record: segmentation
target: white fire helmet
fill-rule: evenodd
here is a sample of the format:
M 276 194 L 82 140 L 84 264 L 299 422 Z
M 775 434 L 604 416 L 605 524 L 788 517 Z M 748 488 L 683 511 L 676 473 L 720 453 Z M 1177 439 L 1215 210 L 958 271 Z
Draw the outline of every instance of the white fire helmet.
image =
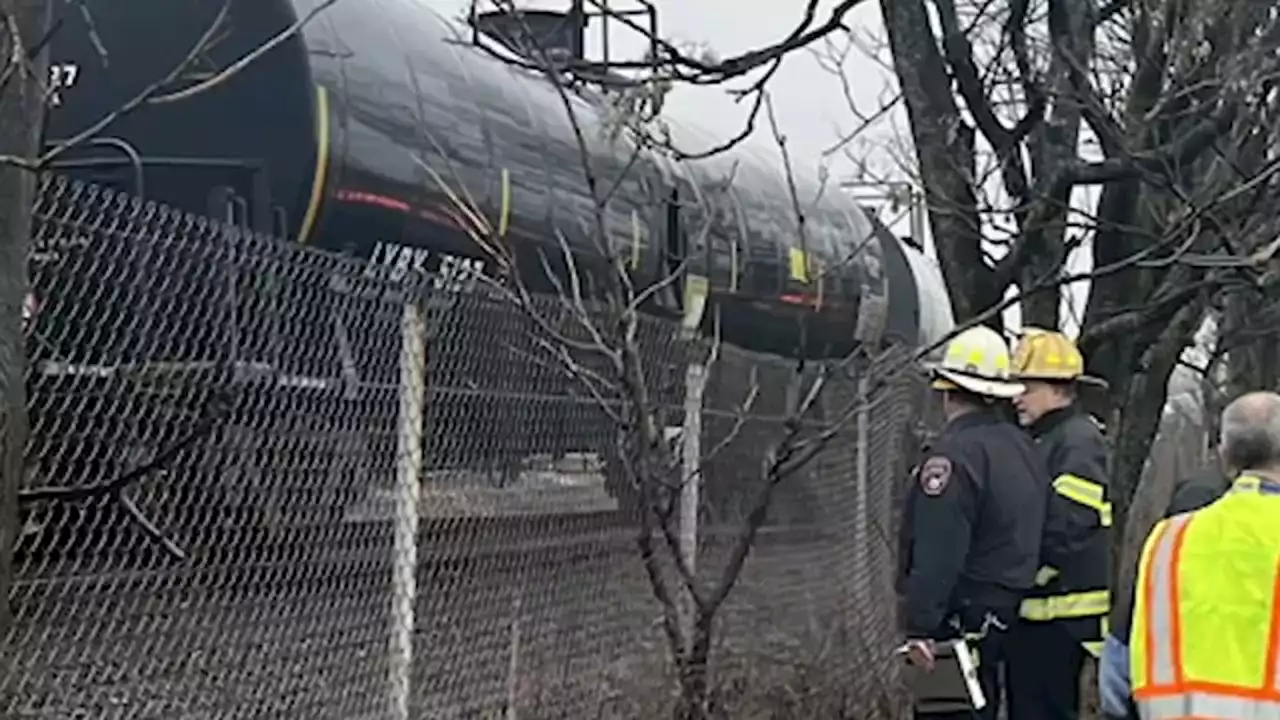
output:
M 1025 391 L 1022 384 L 1011 379 L 1010 370 L 1011 365 L 1009 345 L 1000 334 L 986 326 L 976 326 L 967 329 L 955 336 L 947 345 L 942 360 L 929 368 L 934 376 L 932 387 L 941 390 L 961 389 L 983 396 L 995 398 L 1013 398 Z

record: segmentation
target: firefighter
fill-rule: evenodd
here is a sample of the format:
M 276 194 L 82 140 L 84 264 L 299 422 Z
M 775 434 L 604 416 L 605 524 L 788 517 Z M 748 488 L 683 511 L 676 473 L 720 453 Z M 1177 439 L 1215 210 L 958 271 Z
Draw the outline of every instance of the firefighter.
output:
M 1140 717 L 1146 720 L 1183 720 L 1189 718 L 1213 718 L 1217 720 L 1261 720 L 1280 717 L 1280 394 L 1255 391 L 1235 400 L 1223 411 L 1220 450 L 1225 466 L 1241 470 L 1225 496 L 1203 508 L 1159 522 L 1148 537 L 1142 552 L 1129 652 L 1133 691 Z
M 946 425 L 930 446 L 916 470 L 906 504 L 903 528 L 905 539 L 903 616 L 910 662 L 927 670 L 934 668 L 936 641 L 965 638 L 976 652 L 979 682 L 988 702 L 983 710 L 933 711 L 928 697 L 916 696 L 916 717 L 995 718 L 1001 700 L 999 681 L 1006 634 L 1016 619 L 1019 600 L 1032 585 L 1037 571 L 1044 512 L 1027 512 L 1027 508 L 1046 508 L 1049 482 L 1047 472 L 1032 441 L 1017 427 L 1001 418 L 996 407 L 1021 393 L 1024 387 L 1009 379 L 1009 349 L 1002 336 L 987 327 L 974 327 L 960 333 L 948 344 L 942 361 L 932 368 L 932 388 L 941 391 Z
M 1102 384 L 1085 374 L 1083 357 L 1074 343 L 1060 332 L 1032 330 L 1024 334 L 1014 353 L 1012 376 L 1023 383 L 1026 390 L 1013 401 L 1021 424 L 1028 429 L 1044 457 L 1052 482 L 1042 550 L 1042 564 L 1033 589 L 1021 605 L 1019 623 L 1010 640 L 1008 680 L 1010 720 L 1062 720 L 1078 718 L 1080 675 L 1087 657 L 1101 655 L 1110 605 L 1111 509 L 1108 494 L 1108 449 L 1099 423 L 1076 406 L 1081 383 Z

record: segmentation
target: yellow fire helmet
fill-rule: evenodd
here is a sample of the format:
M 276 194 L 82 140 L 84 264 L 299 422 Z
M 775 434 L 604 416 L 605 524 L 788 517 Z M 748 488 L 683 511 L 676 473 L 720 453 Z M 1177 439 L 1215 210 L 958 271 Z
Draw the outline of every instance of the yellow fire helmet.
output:
M 976 326 L 965 330 L 954 337 L 947 345 L 942 360 L 929 368 L 934 377 L 931 387 L 941 390 L 951 390 L 962 389 L 983 396 L 997 398 L 1012 398 L 1024 392 L 1024 386 L 1010 377 L 1010 357 L 1008 345 L 998 332 L 984 326 Z
M 1083 355 L 1072 340 L 1060 332 L 1031 327 L 1024 329 L 1014 351 L 1012 377 L 1024 381 L 1079 382 L 1088 384 L 1106 386 L 1105 381 L 1085 374 Z

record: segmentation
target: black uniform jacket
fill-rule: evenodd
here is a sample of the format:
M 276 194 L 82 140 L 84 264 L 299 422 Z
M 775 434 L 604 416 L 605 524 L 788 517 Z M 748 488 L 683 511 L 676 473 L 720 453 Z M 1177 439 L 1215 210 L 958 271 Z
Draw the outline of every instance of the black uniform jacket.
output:
M 1028 596 L 1049 601 L 1023 604 L 1023 617 L 1033 621 L 1062 620 L 1078 640 L 1092 644 L 1102 640 L 1103 619 L 1110 610 L 1107 598 L 1098 594 L 1107 591 L 1111 569 L 1111 516 L 1107 465 L 1108 449 L 1102 431 L 1092 419 L 1074 407 L 1066 407 L 1046 413 L 1029 428 L 1046 462 L 1054 490 L 1050 496 L 1042 549 L 1043 571 L 1040 582 Z M 1098 607 L 1100 596 L 1104 605 Z
M 976 411 L 952 419 L 924 455 L 906 499 L 900 541 L 904 554 L 899 585 L 904 595 L 904 629 L 909 637 L 935 637 L 949 619 L 966 607 L 1014 608 L 1025 591 L 1032 587 L 1039 564 L 1041 539 L 1049 485 L 1047 472 L 1033 443 L 1021 429 L 999 418 L 991 411 Z

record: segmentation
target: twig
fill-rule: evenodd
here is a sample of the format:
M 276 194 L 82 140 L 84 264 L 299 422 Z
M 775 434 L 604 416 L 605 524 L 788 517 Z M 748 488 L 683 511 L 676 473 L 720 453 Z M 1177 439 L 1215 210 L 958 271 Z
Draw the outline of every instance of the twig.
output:
M 156 105 L 173 103 L 206 91 L 224 82 L 241 72 L 262 57 L 297 34 L 319 14 L 335 4 L 338 0 L 320 0 L 322 1 L 288 27 L 277 33 L 269 39 L 210 77 L 181 90 L 161 95 L 143 97 L 147 103 Z M 183 68 L 193 60 L 196 54 L 192 54 L 184 63 Z M 219 20 L 223 19 L 224 12 L 219 14 Z
M 32 170 L 41 170 L 68 150 L 97 134 L 119 118 L 130 113 L 145 103 L 156 91 L 175 80 L 181 73 L 204 49 L 211 38 L 228 16 L 232 0 L 225 0 L 213 21 L 180 62 L 161 78 L 149 84 L 118 108 L 106 114 L 83 130 L 40 155 L 35 161 L 11 156 L 0 156 L 0 163 L 6 163 Z
M 46 151 L 34 160 L 10 155 L 0 156 L 0 162 L 34 171 L 42 170 L 68 150 L 95 136 L 118 119 L 133 112 L 144 104 L 166 104 L 194 96 L 224 82 L 242 71 L 264 55 L 291 38 L 321 12 L 339 0 L 324 0 L 285 30 L 280 32 L 210 78 L 173 93 L 157 95 L 158 90 L 175 82 L 206 48 L 228 18 L 232 0 L 225 0 L 216 16 L 205 31 L 180 62 L 161 78 L 148 84 L 119 107 L 103 116 L 78 133 Z
M 186 560 L 186 553 L 163 533 L 124 492 L 127 487 L 162 469 L 190 447 L 213 432 L 231 408 L 230 397 L 226 392 L 214 393 L 207 402 L 203 417 L 190 432 L 157 453 L 151 460 L 108 481 L 88 485 L 64 487 L 50 486 L 19 490 L 18 503 L 23 506 L 46 502 L 76 503 L 99 497 L 109 497 L 121 506 L 129 519 L 143 531 L 144 535 L 161 546 L 166 553 L 178 561 Z

